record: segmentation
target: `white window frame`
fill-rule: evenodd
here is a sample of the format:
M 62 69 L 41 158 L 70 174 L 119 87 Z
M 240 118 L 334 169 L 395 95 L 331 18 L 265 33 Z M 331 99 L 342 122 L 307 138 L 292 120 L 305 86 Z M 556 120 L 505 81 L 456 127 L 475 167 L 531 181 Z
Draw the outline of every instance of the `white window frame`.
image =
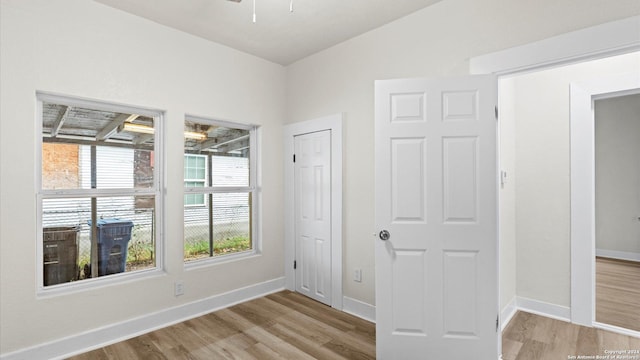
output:
M 164 112 L 160 110 L 120 104 L 37 91 L 36 96 L 37 107 L 36 118 L 36 164 L 36 218 L 37 222 L 36 271 L 37 277 L 36 294 L 39 298 L 62 295 L 121 283 L 125 280 L 143 279 L 164 275 L 164 236 L 165 232 L 164 211 L 164 139 L 163 134 L 164 120 Z M 156 260 L 153 268 L 115 274 L 59 284 L 44 286 L 44 265 L 42 260 L 44 255 L 43 228 L 43 201 L 47 199 L 87 197 L 139 196 L 145 195 L 154 196 L 155 202 L 155 247 Z M 42 188 L 42 137 L 43 106 L 44 102 L 76 107 L 141 115 L 154 118 L 154 155 L 156 159 L 154 169 L 154 187 L 147 189 L 63 189 L 47 190 Z
M 189 261 L 185 261 L 183 256 L 183 262 L 186 270 L 190 270 L 221 263 L 258 256 L 262 254 L 261 197 L 261 182 L 260 159 L 260 126 L 252 124 L 246 124 L 220 120 L 190 115 L 185 115 L 185 121 L 230 128 L 240 129 L 249 131 L 249 186 L 210 186 L 206 183 L 204 188 L 184 188 L 184 194 L 232 193 L 245 192 L 251 195 L 251 207 L 250 212 L 251 220 L 251 240 L 252 248 L 251 250 L 229 254 L 208 257 Z
M 191 182 L 195 182 L 202 183 L 202 187 L 206 187 L 208 180 L 208 167 L 207 158 L 205 155 L 195 154 L 184 154 L 184 159 L 185 163 L 183 165 L 183 170 L 187 166 L 186 161 L 188 157 L 196 157 L 205 159 L 205 165 L 204 169 L 205 171 L 205 175 L 203 179 L 193 179 L 189 178 L 189 179 L 185 178 L 183 183 Z M 206 205 L 206 201 L 204 197 L 202 203 L 192 204 L 184 204 L 185 207 L 201 207 Z M 186 188 L 186 183 L 184 187 Z M 189 195 L 188 193 L 184 195 Z M 189 193 L 192 194 L 194 193 Z

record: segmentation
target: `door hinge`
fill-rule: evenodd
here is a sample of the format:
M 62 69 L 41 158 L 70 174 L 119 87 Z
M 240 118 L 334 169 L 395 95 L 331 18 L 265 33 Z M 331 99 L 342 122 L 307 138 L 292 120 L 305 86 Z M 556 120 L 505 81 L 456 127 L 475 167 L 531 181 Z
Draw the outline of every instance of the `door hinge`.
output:
M 295 164 L 296 160 L 296 156 L 297 155 L 293 154 L 293 161 Z
M 497 104 L 494 108 L 495 112 L 495 119 L 498 120 L 499 114 L 498 107 Z
M 498 332 L 499 324 L 499 313 L 496 318 L 496 332 Z
M 294 261 L 293 268 L 294 270 L 297 269 L 297 263 L 295 259 Z

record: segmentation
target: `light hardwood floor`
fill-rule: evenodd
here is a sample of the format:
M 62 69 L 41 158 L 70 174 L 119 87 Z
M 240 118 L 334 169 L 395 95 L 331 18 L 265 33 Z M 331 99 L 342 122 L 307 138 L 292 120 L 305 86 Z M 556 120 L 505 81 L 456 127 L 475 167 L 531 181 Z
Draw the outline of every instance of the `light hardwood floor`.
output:
M 282 291 L 159 330 L 78 356 L 71 358 L 76 360 L 113 359 L 123 360 L 130 359 L 334 359 L 375 359 L 375 324 L 336 310 L 294 292 Z
M 625 351 L 640 350 L 640 338 L 630 337 L 599 329 L 581 326 L 528 313 L 519 311 L 514 317 L 503 332 L 503 360 L 566 360 L 573 356 L 578 360 L 583 355 L 582 359 L 596 359 L 597 355 L 604 356 L 599 359 L 605 359 L 608 351 L 620 350 Z M 640 353 L 627 359 L 640 359 Z M 612 354 L 611 359 L 617 359 Z
M 604 258 L 596 258 L 596 321 L 601 323 L 613 325 L 637 331 L 640 331 L 640 262 L 623 261 Z
M 375 324 L 333 309 L 296 293 L 282 291 L 159 330 L 71 358 L 75 360 L 142 359 L 375 359 Z M 640 340 L 596 329 L 583 327 L 518 311 L 503 333 L 503 344 L 504 360 L 567 360 L 569 355 L 590 355 L 603 354 L 604 350 L 619 350 L 640 349 Z

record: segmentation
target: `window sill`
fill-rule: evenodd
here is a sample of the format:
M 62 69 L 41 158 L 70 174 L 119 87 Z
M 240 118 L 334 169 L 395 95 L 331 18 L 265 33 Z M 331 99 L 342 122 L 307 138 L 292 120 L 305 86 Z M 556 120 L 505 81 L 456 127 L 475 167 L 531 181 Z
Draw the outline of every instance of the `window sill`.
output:
M 225 255 L 221 255 L 214 257 L 209 257 L 201 259 L 185 262 L 184 265 L 186 271 L 207 267 L 233 262 L 241 260 L 253 258 L 260 257 L 261 253 L 254 249 L 254 250 Z
M 39 287 L 36 292 L 36 297 L 39 299 L 70 295 L 82 292 L 135 282 L 142 280 L 148 280 L 152 278 L 156 278 L 166 276 L 166 272 L 160 268 L 152 268 L 154 269 L 141 270 L 133 272 L 117 274 L 113 274 L 108 276 L 82 280 L 44 287 Z

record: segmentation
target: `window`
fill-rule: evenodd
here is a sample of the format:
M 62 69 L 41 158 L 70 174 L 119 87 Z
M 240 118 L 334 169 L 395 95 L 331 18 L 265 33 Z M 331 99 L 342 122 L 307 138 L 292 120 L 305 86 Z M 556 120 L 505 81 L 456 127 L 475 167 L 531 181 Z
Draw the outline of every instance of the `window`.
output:
M 154 268 L 158 267 L 157 225 L 159 221 L 160 184 L 157 166 L 157 132 L 160 113 L 144 109 L 132 108 L 39 93 L 38 98 L 41 133 L 41 149 L 40 188 L 38 194 L 38 207 L 42 238 L 38 247 L 42 278 L 40 284 L 43 288 L 90 279 Z
M 219 257 L 236 254 L 254 254 L 256 247 L 255 217 L 256 201 L 256 126 L 236 124 L 197 118 L 185 119 L 184 166 L 185 205 L 184 210 L 184 256 L 185 262 Z
M 207 166 L 206 167 L 207 156 L 203 155 L 190 155 L 184 154 L 184 186 L 187 188 L 200 187 L 204 187 L 206 182 Z M 185 206 L 205 206 L 204 194 L 185 194 L 185 198 L 184 202 Z

